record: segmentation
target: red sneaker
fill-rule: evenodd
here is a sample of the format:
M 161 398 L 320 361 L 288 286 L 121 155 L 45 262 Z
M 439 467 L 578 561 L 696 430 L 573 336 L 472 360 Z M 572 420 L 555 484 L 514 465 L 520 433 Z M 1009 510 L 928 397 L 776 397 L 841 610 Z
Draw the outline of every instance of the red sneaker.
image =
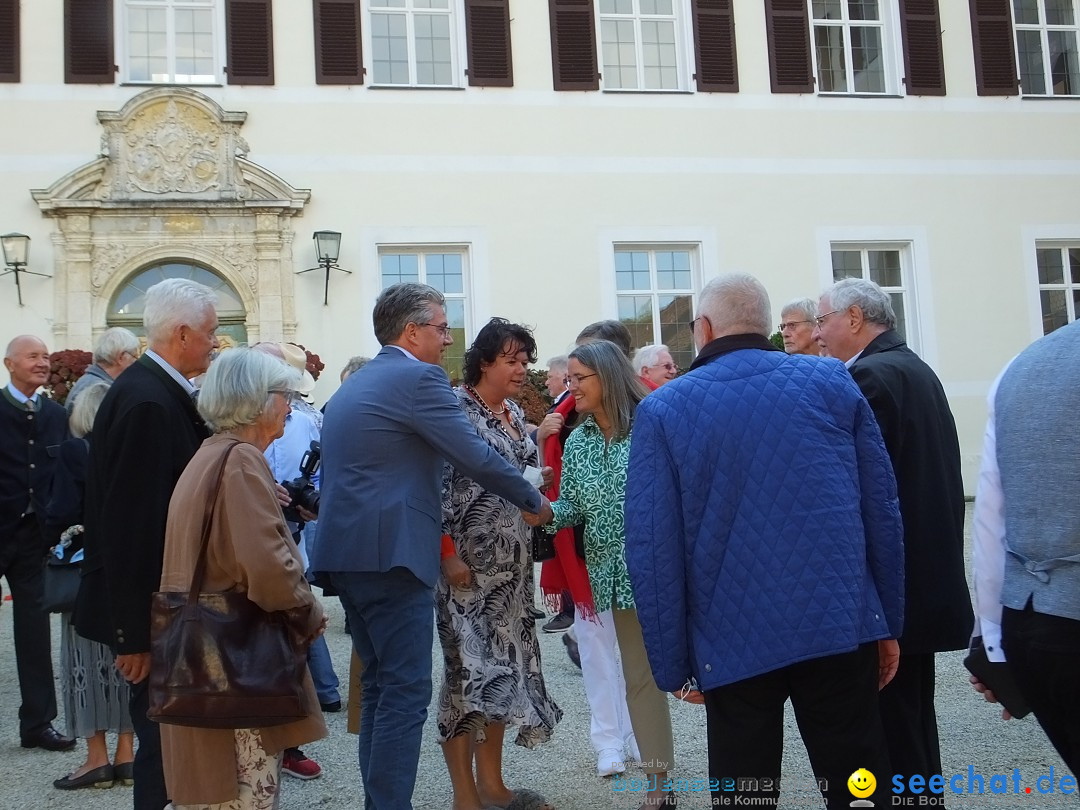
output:
M 282 762 L 282 772 L 292 777 L 303 780 L 309 780 L 319 777 L 322 772 L 321 767 L 313 760 L 305 756 L 299 748 L 291 748 L 284 751 Z

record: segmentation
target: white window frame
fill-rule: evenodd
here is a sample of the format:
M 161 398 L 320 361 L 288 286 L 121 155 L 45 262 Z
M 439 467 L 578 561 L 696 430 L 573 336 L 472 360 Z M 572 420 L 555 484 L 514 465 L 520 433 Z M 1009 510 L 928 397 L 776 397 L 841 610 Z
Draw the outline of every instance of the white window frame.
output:
M 814 20 L 813 0 L 806 0 L 808 13 L 811 60 L 816 94 L 823 96 L 864 96 L 879 97 L 904 95 L 904 88 L 901 79 L 903 72 L 903 48 L 898 0 L 878 0 L 882 18 L 875 25 L 881 28 L 882 56 L 885 84 L 885 89 L 881 92 L 854 90 L 854 73 L 852 69 L 852 46 L 850 32 L 853 23 L 857 27 L 875 27 L 874 21 L 850 21 L 847 0 L 841 0 L 844 20 L 827 22 Z M 819 70 L 815 31 L 818 26 L 842 27 L 844 32 L 844 50 L 845 68 L 848 79 L 848 89 L 824 91 L 819 86 Z
M 692 19 L 690 0 L 672 0 L 674 21 L 676 57 L 676 73 L 679 82 L 677 88 L 644 88 L 644 51 L 641 30 L 641 20 L 658 19 L 670 19 L 666 16 L 644 15 L 640 14 L 640 0 L 632 0 L 635 9 L 633 15 L 617 15 L 601 13 L 600 0 L 595 0 L 596 30 L 596 41 L 598 68 L 601 75 L 601 88 L 604 92 L 623 93 L 675 93 L 691 91 L 693 70 L 690 62 L 694 54 L 692 46 Z M 615 87 L 606 83 L 603 51 L 604 47 L 602 29 L 604 19 L 630 20 L 634 21 L 635 37 L 635 62 L 639 86 L 631 88 Z
M 1074 93 L 1057 95 L 1053 91 L 1052 65 L 1050 60 L 1049 31 L 1072 32 L 1076 37 L 1078 46 L 1080 50 L 1080 0 L 1072 0 L 1074 25 L 1050 25 L 1046 23 L 1046 13 L 1045 0 L 1038 0 L 1039 24 L 1019 23 L 1016 19 L 1015 9 L 1012 0 L 1009 0 L 1010 9 L 1013 19 L 1013 34 L 1015 54 L 1017 65 L 1017 76 L 1020 81 L 1022 95 L 1038 98 L 1080 98 L 1080 86 Z M 1039 93 L 1031 92 L 1024 86 L 1018 34 L 1022 31 L 1037 31 L 1040 35 L 1045 91 Z
M 1080 309 L 1075 300 L 1075 294 L 1080 291 L 1080 282 L 1072 282 L 1067 251 L 1080 249 L 1080 238 L 1074 239 L 1042 239 L 1034 241 L 1033 252 L 1033 260 L 1039 310 L 1040 337 L 1045 335 L 1044 316 L 1041 300 L 1041 292 L 1046 291 L 1065 291 L 1067 322 L 1071 323 L 1080 318 Z M 1063 283 L 1043 283 L 1038 280 L 1038 252 L 1045 249 L 1065 251 L 1063 277 Z
M 381 5 L 380 0 L 365 0 L 363 24 L 361 28 L 367 75 L 371 78 L 371 87 L 392 89 L 407 88 L 440 89 L 458 89 L 466 87 L 465 64 L 465 17 L 463 0 L 449 0 L 447 14 L 450 18 L 451 39 L 450 43 L 451 75 L 451 84 L 420 84 L 417 80 L 415 37 L 415 13 L 441 12 L 441 9 L 416 8 L 413 0 L 405 0 L 406 7 L 390 7 Z M 374 13 L 396 13 L 405 15 L 409 65 L 409 83 L 389 83 L 376 81 L 373 36 L 373 17 Z
M 223 85 L 225 81 L 226 40 L 225 33 L 225 0 L 212 0 L 208 2 L 191 2 L 187 0 L 117 0 L 114 28 L 119 53 L 122 81 L 126 84 L 158 86 L 163 85 L 174 85 L 200 87 Z M 177 7 L 202 9 L 211 8 L 214 20 L 213 42 L 214 50 L 214 80 L 207 82 L 176 81 L 175 22 L 173 12 Z M 132 79 L 129 56 L 129 41 L 128 10 L 132 8 L 166 8 L 167 23 L 172 29 L 167 36 L 167 59 L 170 70 L 170 78 L 166 81 L 155 81 L 151 79 Z

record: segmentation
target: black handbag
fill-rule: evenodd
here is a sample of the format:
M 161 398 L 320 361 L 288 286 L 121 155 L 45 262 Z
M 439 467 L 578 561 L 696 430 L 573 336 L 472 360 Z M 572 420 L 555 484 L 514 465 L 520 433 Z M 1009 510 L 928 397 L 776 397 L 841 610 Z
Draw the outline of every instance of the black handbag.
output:
M 306 654 L 303 642 L 291 631 L 285 611 L 265 612 L 241 592 L 201 593 L 207 562 L 207 552 L 214 507 L 228 456 L 238 442 L 226 449 L 214 486 L 207 498 L 200 551 L 189 592 L 155 592 L 151 606 L 151 657 L 148 717 L 158 723 L 207 728 L 264 728 L 293 722 L 308 715 L 303 706 L 303 689 Z
M 77 551 L 72 549 L 71 537 L 82 532 L 82 525 L 69 527 L 61 536 L 61 541 L 58 545 L 63 556 L 57 557 L 53 550 L 49 552 L 43 565 L 43 582 L 41 598 L 41 606 L 44 611 L 51 613 L 69 613 L 74 611 L 81 580 L 81 562 L 74 562 L 70 559 Z

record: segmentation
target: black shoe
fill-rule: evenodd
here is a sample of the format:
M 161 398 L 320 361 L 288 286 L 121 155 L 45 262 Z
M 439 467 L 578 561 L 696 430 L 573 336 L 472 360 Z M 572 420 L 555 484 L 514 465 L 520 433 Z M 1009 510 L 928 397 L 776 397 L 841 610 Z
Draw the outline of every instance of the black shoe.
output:
M 578 642 L 568 634 L 564 634 L 562 638 L 563 643 L 566 647 L 568 656 L 572 662 L 577 668 L 581 669 L 581 663 Z
M 336 713 L 341 711 L 342 707 L 342 702 L 339 700 L 327 703 L 320 703 L 321 708 L 324 713 Z
M 28 749 L 39 748 L 51 751 L 66 751 L 72 749 L 75 745 L 75 739 L 62 736 L 52 725 L 48 725 L 32 735 L 21 738 L 21 746 Z
M 534 606 L 530 606 L 527 610 L 528 614 L 535 620 L 540 620 L 546 618 L 546 613 L 538 608 Z
M 63 790 L 72 790 L 86 787 L 105 788 L 112 788 L 115 780 L 114 766 L 110 764 L 106 764 L 77 777 L 70 775 L 53 781 L 55 788 Z
M 574 621 L 573 615 L 561 613 L 553 618 L 541 627 L 544 633 L 559 633 L 564 632 L 572 626 Z
M 114 773 L 116 780 L 126 786 L 131 786 L 134 784 L 133 769 L 133 762 L 114 764 Z

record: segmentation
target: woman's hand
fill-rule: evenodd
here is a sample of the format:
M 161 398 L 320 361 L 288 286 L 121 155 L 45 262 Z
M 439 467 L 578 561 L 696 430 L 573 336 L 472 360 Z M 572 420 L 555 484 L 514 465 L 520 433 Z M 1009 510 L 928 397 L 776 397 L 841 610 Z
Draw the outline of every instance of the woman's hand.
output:
M 543 419 L 537 429 L 537 444 L 552 436 L 559 434 L 565 422 L 563 415 L 556 413 L 549 413 Z
M 546 490 L 550 489 L 553 485 L 554 481 L 554 472 L 553 468 L 549 466 L 546 466 L 541 469 L 542 483 L 543 489 Z
M 451 587 L 460 588 L 465 588 L 470 586 L 472 582 L 472 572 L 456 553 L 443 558 L 441 563 L 442 571 L 444 578 Z

